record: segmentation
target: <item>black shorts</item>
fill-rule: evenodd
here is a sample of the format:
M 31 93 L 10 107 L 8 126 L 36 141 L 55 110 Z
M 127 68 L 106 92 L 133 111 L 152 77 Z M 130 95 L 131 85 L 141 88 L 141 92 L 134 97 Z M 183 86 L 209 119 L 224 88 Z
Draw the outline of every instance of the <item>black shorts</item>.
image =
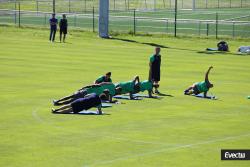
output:
M 60 34 L 63 34 L 61 33 L 66 34 L 67 34 L 67 28 L 64 28 L 60 29 Z
M 89 96 L 84 98 L 80 98 L 71 103 L 71 107 L 72 107 L 74 113 L 77 113 L 83 110 L 87 110 L 93 107 L 95 107 L 99 105 L 101 105 L 101 99 L 94 93 Z
M 199 91 L 197 86 L 195 85 L 193 89 L 193 93 L 196 95 L 200 94 L 200 91 Z
M 79 98 L 83 98 L 87 95 L 87 91 L 84 89 L 85 90 L 81 90 L 74 93 L 74 98 L 78 99 Z

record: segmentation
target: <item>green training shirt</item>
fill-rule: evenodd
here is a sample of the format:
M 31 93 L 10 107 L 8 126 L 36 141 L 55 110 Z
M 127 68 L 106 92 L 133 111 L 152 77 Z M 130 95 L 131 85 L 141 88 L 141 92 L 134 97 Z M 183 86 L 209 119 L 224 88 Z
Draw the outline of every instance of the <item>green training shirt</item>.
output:
M 205 92 L 206 92 L 210 89 L 207 87 L 207 85 L 205 81 L 200 82 L 196 83 L 196 85 L 200 93 Z
M 102 88 L 98 86 L 99 87 L 86 88 L 87 94 L 96 93 L 98 96 L 103 93 L 103 92 Z
M 140 91 L 142 92 L 146 91 L 144 90 L 151 91 L 153 89 L 153 85 L 152 82 L 151 82 L 147 80 L 143 81 L 140 83 Z
M 122 88 L 121 93 L 121 94 L 125 94 L 131 92 L 135 91 L 134 90 L 134 85 L 132 81 L 127 81 L 129 82 L 123 82 L 116 84 L 116 87 L 121 87 Z
M 97 83 L 108 82 L 112 82 L 112 79 L 110 77 L 106 82 L 105 80 L 105 76 L 100 76 L 100 77 L 96 79 Z
M 101 87 L 102 91 L 106 89 L 110 90 L 109 91 L 109 94 L 112 96 L 116 95 L 115 94 L 115 85 L 112 83 L 107 84 L 101 85 Z

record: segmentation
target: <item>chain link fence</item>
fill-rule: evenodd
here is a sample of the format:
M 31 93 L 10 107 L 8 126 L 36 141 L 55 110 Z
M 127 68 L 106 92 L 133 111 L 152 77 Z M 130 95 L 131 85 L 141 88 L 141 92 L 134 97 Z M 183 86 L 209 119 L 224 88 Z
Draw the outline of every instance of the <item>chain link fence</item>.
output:
M 170 9 L 174 9 L 175 5 L 175 0 L 110 0 L 110 10 L 129 10 L 133 9 L 140 10 L 149 10 Z M 178 8 L 181 9 L 193 9 L 191 10 L 200 9 L 223 8 L 250 8 L 250 0 L 178 0 Z M 88 11 L 92 11 L 93 8 L 98 9 L 99 0 L 56 0 L 55 8 L 57 13 L 59 12 L 61 13 L 65 12 L 70 13 L 84 13 Z M 15 10 L 16 3 L 20 2 L 22 5 L 22 9 L 30 11 L 51 12 L 53 11 L 53 0 L 0 0 L 0 9 L 10 9 Z
M 178 10 L 177 21 L 177 35 L 185 35 L 208 36 L 221 37 L 219 36 L 239 37 L 250 38 L 250 11 L 248 8 L 222 9 L 218 10 L 213 8 L 212 9 L 196 10 Z M 167 34 L 174 34 L 175 21 L 174 16 L 175 14 L 173 10 L 160 9 L 156 10 L 138 10 L 134 9 L 126 10 L 114 10 L 110 8 L 109 31 L 112 32 L 120 32 L 134 34 L 150 34 L 154 33 Z M 50 5 L 44 7 L 45 12 L 40 10 L 27 11 L 27 1 L 20 1 L 20 3 L 14 2 L 7 2 L 12 5 L 12 9 L 0 9 L 0 24 L 10 24 L 18 26 L 36 26 L 49 28 L 49 19 L 51 16 L 51 8 L 46 8 Z M 69 25 L 69 29 L 81 29 L 93 31 L 97 31 L 98 25 L 98 12 L 92 3 L 93 6 L 87 6 L 80 12 L 73 12 L 73 6 L 65 12 L 57 12 L 57 19 L 61 18 L 62 13 L 66 13 Z M 40 9 L 44 6 L 38 5 L 39 10 Z M 94 2 L 98 1 L 91 1 Z

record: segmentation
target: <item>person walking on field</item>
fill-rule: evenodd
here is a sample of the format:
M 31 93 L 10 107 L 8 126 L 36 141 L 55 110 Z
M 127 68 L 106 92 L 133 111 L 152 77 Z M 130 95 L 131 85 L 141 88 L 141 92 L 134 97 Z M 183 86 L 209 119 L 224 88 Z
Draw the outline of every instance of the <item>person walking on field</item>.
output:
M 153 83 L 153 85 L 159 85 L 160 77 L 160 73 L 161 61 L 161 57 L 160 53 L 161 49 L 158 47 L 155 48 L 155 53 L 150 57 L 149 66 L 149 79 L 147 79 Z M 157 88 L 156 86 L 155 88 L 155 93 L 158 94 L 160 93 Z
M 50 39 L 48 39 L 52 42 L 54 42 L 57 29 L 58 20 L 55 18 L 55 14 L 53 12 L 52 17 L 49 21 L 50 23 Z
M 63 18 L 61 19 L 59 24 L 60 28 L 60 43 L 62 40 L 62 33 L 63 35 L 63 42 L 65 42 L 65 40 L 67 32 L 68 23 L 67 22 L 66 16 L 67 15 L 63 14 Z

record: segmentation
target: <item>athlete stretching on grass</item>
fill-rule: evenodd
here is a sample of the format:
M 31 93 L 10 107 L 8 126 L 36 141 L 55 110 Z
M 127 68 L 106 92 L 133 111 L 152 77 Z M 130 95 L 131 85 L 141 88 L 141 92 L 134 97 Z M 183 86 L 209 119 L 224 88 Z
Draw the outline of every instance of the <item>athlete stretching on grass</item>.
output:
M 120 93 L 121 94 L 125 94 L 129 93 L 130 97 L 130 99 L 134 99 L 133 96 L 133 94 L 138 93 L 140 90 L 140 85 L 139 76 L 136 76 L 132 81 L 122 82 L 116 84 L 116 89 L 121 90 Z
M 159 84 L 158 83 L 154 83 L 153 85 L 153 82 L 148 80 L 146 80 L 141 82 L 140 83 L 140 90 L 141 92 L 148 91 L 148 96 L 151 98 L 153 98 L 152 94 L 153 90 L 153 88 L 157 89 L 159 86 Z
M 185 95 L 193 95 L 191 94 L 197 95 L 201 93 L 205 93 L 204 94 L 205 99 L 207 97 L 207 93 L 209 90 L 209 89 L 213 87 L 213 84 L 211 84 L 208 78 L 209 73 L 210 71 L 213 67 L 211 65 L 205 75 L 205 81 L 200 82 L 196 83 L 195 83 L 186 90 L 184 92 Z
M 57 109 L 52 109 L 52 113 L 59 113 L 63 114 L 74 113 L 78 113 L 84 110 L 87 110 L 93 107 L 97 107 L 97 110 L 98 114 L 102 114 L 101 105 L 101 99 L 106 98 L 106 96 L 105 94 L 101 94 L 99 97 L 97 94 L 93 93 L 88 95 L 83 98 L 80 98 L 76 100 L 69 104 L 63 106 Z
M 73 94 L 62 98 L 58 100 L 54 100 L 53 102 L 55 106 L 58 105 L 63 105 L 68 104 L 72 102 L 77 99 L 82 98 L 83 98 L 88 94 L 95 93 L 98 95 L 102 94 L 102 93 L 106 94 L 107 98 L 106 100 L 107 100 L 110 102 L 114 102 L 116 101 L 112 101 L 112 97 L 115 95 L 120 93 L 121 89 L 117 88 L 114 87 L 116 86 L 112 83 L 108 82 L 103 82 L 99 84 L 95 84 L 87 86 L 86 86 L 77 91 Z

